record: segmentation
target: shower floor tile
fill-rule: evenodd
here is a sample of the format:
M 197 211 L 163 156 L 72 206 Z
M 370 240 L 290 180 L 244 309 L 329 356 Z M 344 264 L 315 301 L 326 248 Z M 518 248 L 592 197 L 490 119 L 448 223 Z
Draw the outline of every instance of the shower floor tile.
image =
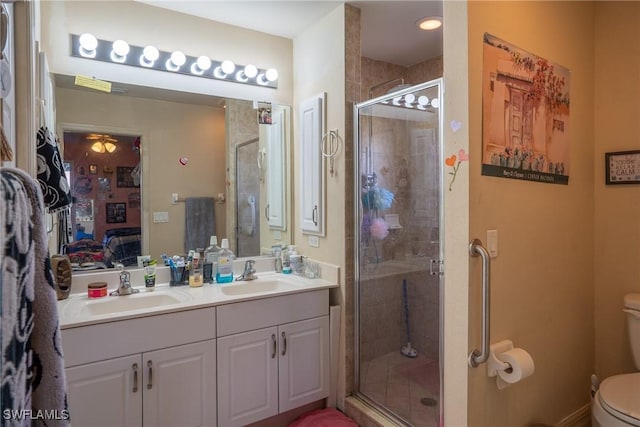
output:
M 378 403 L 397 415 L 415 427 L 438 427 L 439 411 L 439 369 L 438 362 L 421 355 L 413 359 L 405 357 L 398 351 L 381 356 L 368 362 L 363 362 L 361 369 L 361 392 L 372 400 Z

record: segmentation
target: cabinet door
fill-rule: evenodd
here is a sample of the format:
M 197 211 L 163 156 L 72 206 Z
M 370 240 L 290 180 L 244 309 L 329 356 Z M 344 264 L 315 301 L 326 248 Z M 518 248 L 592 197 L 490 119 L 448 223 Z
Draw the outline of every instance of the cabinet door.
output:
M 144 409 L 144 426 L 165 426 L 169 427 L 208 426 L 214 427 L 216 423 L 216 368 L 215 364 L 216 348 L 215 340 L 206 341 L 143 353 L 143 362 L 144 380 L 142 384 L 144 391 L 143 405 Z
M 302 405 L 322 399 L 329 395 L 329 320 L 327 316 L 283 325 L 279 327 L 280 350 L 279 371 L 279 407 L 281 413 Z
M 266 213 L 269 229 L 286 230 L 286 207 L 285 198 L 286 194 L 285 183 L 287 167 L 286 166 L 286 121 L 285 110 L 281 107 L 276 107 L 272 113 L 272 125 L 262 125 L 266 130 L 266 164 L 267 202 Z
M 218 363 L 218 425 L 226 427 L 242 426 L 278 414 L 278 385 L 277 328 L 273 327 L 219 338 L 217 343 Z
M 322 151 L 324 94 L 303 101 L 300 106 L 300 162 L 299 167 L 301 180 L 300 203 L 300 214 L 301 228 L 304 233 L 324 235 L 324 172 Z
M 65 372 L 68 386 L 68 399 L 71 421 L 74 426 L 96 427 L 101 426 L 107 427 L 120 426 L 140 426 L 142 422 L 142 367 L 140 354 L 67 368 Z

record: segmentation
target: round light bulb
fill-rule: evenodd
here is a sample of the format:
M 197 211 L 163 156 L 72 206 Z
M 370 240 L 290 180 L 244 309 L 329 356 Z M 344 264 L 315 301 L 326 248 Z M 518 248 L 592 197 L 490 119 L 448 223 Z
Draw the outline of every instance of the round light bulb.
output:
M 398 96 L 399 97 L 394 97 L 392 101 L 393 105 L 399 106 L 400 104 L 401 106 L 402 97 Z
M 197 58 L 197 65 L 200 70 L 204 71 L 208 70 L 211 66 L 211 61 L 209 57 L 205 56 L 201 56 Z
M 186 60 L 186 57 L 184 53 L 180 51 L 174 51 L 171 55 L 171 61 L 174 64 L 179 67 L 185 64 Z
M 247 65 L 246 65 L 244 69 L 244 74 L 249 78 L 254 78 L 257 76 L 258 72 L 257 67 L 251 64 Z
M 432 107 L 437 108 L 439 108 L 440 104 L 440 102 L 438 98 L 433 98 L 431 101 L 431 103 Z
M 224 60 L 221 65 L 221 69 L 225 74 L 229 74 L 233 73 L 235 69 L 235 65 L 232 61 L 228 60 Z
M 88 51 L 92 51 L 96 49 L 98 44 L 98 40 L 97 39 L 93 34 L 89 33 L 83 33 L 79 38 L 79 42 L 81 47 L 86 50 Z
M 422 95 L 418 97 L 418 103 L 422 106 L 427 106 L 429 103 L 429 99 L 427 96 L 423 95 Z
M 265 75 L 268 81 L 273 82 L 277 80 L 279 75 L 277 70 L 273 68 L 267 70 Z
M 117 40 L 112 43 L 112 48 L 115 54 L 119 56 L 126 56 L 129 52 L 130 48 L 128 43 L 126 41 L 122 40 Z
M 421 19 L 416 23 L 418 27 L 422 30 L 430 31 L 433 30 L 440 28 L 442 25 L 442 18 L 438 17 L 426 17 Z
M 158 49 L 153 46 L 150 45 L 145 47 L 143 51 L 143 55 L 145 59 L 152 62 L 153 61 L 157 60 L 159 56 L 159 52 Z
M 405 98 L 405 103 L 410 104 L 412 104 L 415 100 L 415 95 L 410 93 L 410 94 L 405 95 L 404 100 Z

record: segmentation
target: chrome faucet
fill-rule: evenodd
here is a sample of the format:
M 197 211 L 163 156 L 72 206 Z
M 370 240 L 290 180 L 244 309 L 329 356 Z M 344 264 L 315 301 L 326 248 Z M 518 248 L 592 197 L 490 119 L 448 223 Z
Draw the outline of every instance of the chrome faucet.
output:
M 119 276 L 120 284 L 117 290 L 110 293 L 111 296 L 121 296 L 133 294 L 139 292 L 139 289 L 132 288 L 130 281 L 130 272 L 124 270 L 124 264 L 116 264 L 116 267 L 120 273 L 119 272 Z
M 255 276 L 256 271 L 255 268 L 255 261 L 253 260 L 247 260 L 245 263 L 244 271 L 241 276 L 237 277 L 235 281 L 248 281 L 252 280 L 257 279 L 257 276 Z

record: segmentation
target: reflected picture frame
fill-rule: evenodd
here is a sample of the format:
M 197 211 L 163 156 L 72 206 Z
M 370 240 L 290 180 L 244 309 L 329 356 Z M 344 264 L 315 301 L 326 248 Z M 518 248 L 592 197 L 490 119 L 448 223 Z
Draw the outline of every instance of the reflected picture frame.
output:
M 640 184 L 640 150 L 632 150 L 628 151 L 610 152 L 605 153 L 605 185 L 619 185 Z
M 126 223 L 126 203 L 119 202 L 117 203 L 106 203 L 106 223 Z

